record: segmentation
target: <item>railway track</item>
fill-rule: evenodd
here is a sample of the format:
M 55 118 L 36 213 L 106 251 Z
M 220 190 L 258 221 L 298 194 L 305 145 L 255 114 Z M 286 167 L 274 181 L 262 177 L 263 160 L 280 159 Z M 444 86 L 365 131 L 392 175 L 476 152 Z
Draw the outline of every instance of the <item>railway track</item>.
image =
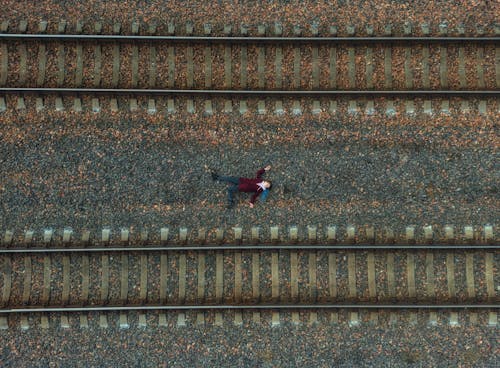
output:
M 166 109 L 167 114 L 185 110 L 189 113 L 201 112 L 211 114 L 218 111 L 230 113 L 237 109 L 242 115 L 254 107 L 258 114 L 273 112 L 278 116 L 288 112 L 298 116 L 309 109 L 313 114 L 346 112 L 354 114 L 363 111 L 369 115 L 381 110 L 390 116 L 401 111 L 411 115 L 421 111 L 431 114 L 437 110 L 449 115 L 454 108 L 448 99 L 460 98 L 460 114 L 476 109 L 474 98 L 480 98 L 476 108 L 482 115 L 495 108 L 500 84 L 499 37 L 474 36 L 411 36 L 411 30 L 405 30 L 405 36 L 375 36 L 368 31 L 369 37 L 338 37 L 334 28 L 328 36 L 304 37 L 283 37 L 280 29 L 268 30 L 259 28 L 257 37 L 242 29 L 240 37 L 227 32 L 225 36 L 211 36 L 211 30 L 206 28 L 204 36 L 192 36 L 193 30 L 187 26 L 185 35 L 175 35 L 172 28 L 169 35 L 155 35 L 151 28 L 146 35 L 99 34 L 100 28 L 96 25 L 95 34 L 50 34 L 0 33 L 0 112 L 10 107 L 21 111 L 32 106 L 38 111 L 49 109 L 99 112 L 109 106 L 111 112 L 146 110 L 151 115 Z M 376 98 L 389 98 L 379 107 Z M 119 96 L 129 96 L 128 101 L 117 101 Z M 403 106 L 398 106 L 397 99 L 406 99 Z M 415 98 L 425 98 L 420 107 Z M 120 33 L 120 28 L 115 28 L 114 33 Z
M 231 311 L 236 313 L 236 320 L 241 321 L 243 311 L 272 311 L 274 323 L 280 320 L 279 313 L 290 313 L 291 322 L 299 323 L 299 310 L 308 310 L 317 319 L 317 311 L 334 314 L 342 310 L 355 310 L 349 323 L 358 323 L 359 313 L 369 313 L 374 320 L 378 310 L 424 310 L 431 313 L 429 323 L 436 323 L 436 310 L 451 310 L 450 323 L 457 324 L 459 310 L 487 310 L 489 324 L 495 324 L 498 305 L 498 245 L 484 247 L 461 245 L 457 246 L 433 245 L 410 248 L 406 245 L 392 245 L 375 250 L 369 246 L 314 246 L 294 245 L 240 246 L 231 245 L 215 247 L 199 246 L 169 247 L 31 248 L 1 249 L 3 279 L 0 285 L 3 323 L 5 329 L 8 314 L 50 313 L 121 312 L 120 324 L 127 320 L 126 312 L 163 312 L 168 310 L 197 312 L 199 322 L 203 319 L 204 311 Z M 186 319 L 182 313 L 180 324 Z
M 146 90 L 169 90 L 176 94 L 178 90 L 231 91 L 264 91 L 268 94 L 278 91 L 283 94 L 298 91 L 317 93 L 339 91 L 382 91 L 411 91 L 415 93 L 419 91 L 461 91 L 465 94 L 474 90 L 495 92 L 500 84 L 499 37 L 317 37 L 229 36 L 225 37 L 197 36 L 144 36 L 60 34 L 19 34 L 0 33 L 0 86 L 23 88 L 48 88 L 65 87 L 91 89 L 126 89 L 133 93 Z

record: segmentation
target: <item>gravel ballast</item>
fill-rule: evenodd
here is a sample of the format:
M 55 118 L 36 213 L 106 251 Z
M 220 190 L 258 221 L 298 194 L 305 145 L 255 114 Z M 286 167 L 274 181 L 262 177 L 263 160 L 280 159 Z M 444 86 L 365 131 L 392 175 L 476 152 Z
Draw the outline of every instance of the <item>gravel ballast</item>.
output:
M 136 237 L 143 228 L 159 234 L 159 227 L 186 227 L 190 230 L 223 227 L 259 225 L 268 231 L 268 226 L 317 225 L 320 231 L 330 224 L 389 226 L 401 232 L 407 225 L 457 226 L 494 224 L 499 214 L 495 170 L 497 137 L 494 133 L 495 118 L 472 114 L 465 116 L 438 114 L 434 116 L 422 115 L 411 118 L 403 116 L 388 117 L 382 113 L 371 116 L 287 115 L 283 117 L 230 114 L 203 116 L 179 114 L 171 116 L 139 114 L 65 114 L 47 111 L 43 116 L 29 111 L 18 114 L 12 110 L 1 115 L 0 133 L 2 137 L 0 170 L 4 173 L 0 188 L 0 197 L 3 213 L 0 219 L 0 229 L 19 231 L 30 229 L 38 231 L 48 227 L 60 231 L 68 225 L 77 231 L 88 229 L 97 235 L 103 227 L 110 227 L 116 234 L 121 227 L 131 228 L 131 233 Z M 248 195 L 241 194 L 236 209 L 226 210 L 226 184 L 212 181 L 209 173 L 212 168 L 222 174 L 251 177 L 266 164 L 273 165 L 266 177 L 274 182 L 274 187 L 266 203 L 258 202 L 253 210 L 247 206 Z
M 497 329 L 485 327 L 428 327 L 424 325 L 379 328 L 367 326 L 350 328 L 343 324 L 336 326 L 295 326 L 286 325 L 275 328 L 245 324 L 241 327 L 222 327 L 156 328 L 121 330 L 115 328 L 103 329 L 91 326 L 88 330 L 58 329 L 21 331 L 13 329 L 0 335 L 0 342 L 2 346 L 0 362 L 3 367 L 115 367 L 119 366 L 136 367 L 281 367 L 419 367 L 493 367 L 499 363 L 495 352 L 498 352 Z

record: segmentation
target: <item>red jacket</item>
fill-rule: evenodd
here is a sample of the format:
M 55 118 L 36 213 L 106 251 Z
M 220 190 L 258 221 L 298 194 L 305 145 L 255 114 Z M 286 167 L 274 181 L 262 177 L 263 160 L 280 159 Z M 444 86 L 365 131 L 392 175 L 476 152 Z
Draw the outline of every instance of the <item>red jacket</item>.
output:
M 254 192 L 254 193 L 249 201 L 253 204 L 258 196 L 263 192 L 263 189 L 256 184 L 263 182 L 262 176 L 265 172 L 265 169 L 260 169 L 256 174 L 256 178 L 248 178 L 240 177 L 239 180 L 238 191 L 243 192 Z

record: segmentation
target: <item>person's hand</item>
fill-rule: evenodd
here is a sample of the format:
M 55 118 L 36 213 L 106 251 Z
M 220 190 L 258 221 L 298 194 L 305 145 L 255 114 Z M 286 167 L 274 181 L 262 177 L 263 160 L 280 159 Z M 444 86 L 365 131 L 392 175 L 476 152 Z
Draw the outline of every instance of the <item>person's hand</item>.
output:
M 269 171 L 271 169 L 271 165 L 267 165 L 264 169 L 265 171 Z
M 250 202 L 249 201 L 249 206 L 250 208 L 254 208 L 254 204 Z

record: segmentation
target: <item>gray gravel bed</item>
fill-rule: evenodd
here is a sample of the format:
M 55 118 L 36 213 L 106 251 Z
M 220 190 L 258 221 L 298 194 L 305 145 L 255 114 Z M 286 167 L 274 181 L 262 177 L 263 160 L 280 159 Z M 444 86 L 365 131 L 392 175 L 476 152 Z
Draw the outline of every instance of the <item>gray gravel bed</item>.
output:
M 494 254 L 493 252 L 493 280 L 495 286 L 496 284 L 495 294 L 496 292 L 497 299 L 500 295 L 500 289 L 498 286 L 500 283 L 499 267 L 500 263 L 500 256 L 499 252 L 495 252 Z
M 280 366 L 297 367 L 328 367 L 334 364 L 339 367 L 357 366 L 362 367 L 383 366 L 400 367 L 441 367 L 463 364 L 478 367 L 495 366 L 495 351 L 498 347 L 495 328 L 465 326 L 457 328 L 440 327 L 428 327 L 422 323 L 404 328 L 387 326 L 382 330 L 376 326 L 365 325 L 357 328 L 349 328 L 343 323 L 338 325 L 298 326 L 283 325 L 277 328 L 246 324 L 242 327 L 228 327 L 195 326 L 187 328 L 154 328 L 121 330 L 115 328 L 101 329 L 97 327 L 98 320 L 95 316 L 90 319 L 90 329 L 68 331 L 53 327 L 46 331 L 31 329 L 20 333 L 16 328 L 0 333 L 2 363 L 4 367 L 40 367 L 53 366 L 113 367 L 120 365 L 143 367 L 196 367 L 200 366 L 245 367 L 257 366 L 264 367 Z M 110 325 L 116 325 L 119 316 L 109 317 Z M 419 320 L 424 321 L 426 316 L 420 315 Z M 169 318 L 170 323 L 176 322 Z
M 429 295 L 428 295 L 427 291 L 427 286 L 429 282 L 427 278 L 426 255 L 422 253 L 415 253 L 414 259 L 415 269 L 415 278 L 414 276 L 415 283 L 415 287 L 416 299 L 421 302 L 430 302 L 428 303 L 434 302 L 435 299 Z
M 234 301 L 235 289 L 235 252 L 224 252 L 223 255 L 224 272 L 223 273 L 224 282 L 223 289 L 223 301 Z
M 242 297 L 242 301 L 246 301 L 253 300 L 252 287 L 252 273 L 253 275 L 252 266 L 252 257 L 251 253 L 244 252 L 241 257 L 242 263 L 242 288 L 241 293 Z
M 309 296 L 309 260 L 310 252 L 305 252 L 299 251 L 298 256 L 298 295 L 301 302 L 308 300 Z
M 407 271 L 406 265 L 407 257 L 406 253 L 400 252 L 395 252 L 394 262 L 395 286 L 396 298 L 408 298 L 408 292 Z
M 367 256 L 367 252 L 357 252 L 356 255 L 355 265 L 356 279 L 356 285 L 357 295 L 360 300 L 365 302 L 369 300 L 368 277 Z
M 216 257 L 214 252 L 207 252 L 202 254 L 198 253 L 198 257 L 201 256 L 205 257 L 205 271 L 204 302 L 211 302 L 215 301 L 216 291 Z M 226 275 L 222 276 L 226 278 Z M 229 278 L 226 280 L 230 280 Z
M 129 266 L 128 281 L 128 298 L 127 302 L 136 304 L 134 303 L 140 304 L 140 290 L 141 264 L 140 255 L 136 254 L 133 254 L 128 257 L 129 263 L 128 268 Z
M 455 264 L 455 272 L 454 276 L 455 280 L 455 284 L 456 296 L 455 300 L 465 300 L 467 297 L 466 273 L 466 267 L 465 252 L 458 252 L 454 254 Z
M 191 303 L 195 302 L 198 298 L 197 299 L 198 279 L 198 260 L 197 253 L 193 252 L 189 252 L 186 256 L 186 295 L 185 293 L 186 299 L 186 303 Z
M 488 298 L 487 288 L 486 281 L 485 259 L 484 255 L 474 255 L 474 284 L 477 301 L 478 300 L 486 301 Z
M 375 276 L 377 300 L 389 299 L 388 281 L 387 272 L 387 257 L 388 253 L 383 253 L 381 254 L 375 254 Z M 394 280 L 396 283 L 396 275 Z
M 337 266 L 336 270 L 337 280 L 336 278 L 337 286 L 337 296 L 336 300 L 339 302 L 344 302 L 349 300 L 348 283 L 348 279 L 344 276 L 348 274 L 347 254 L 349 253 L 343 252 L 339 252 L 337 255 Z
M 271 300 L 272 292 L 272 274 L 271 272 L 272 252 L 260 252 L 259 261 L 260 264 L 259 273 L 260 301 L 267 301 Z
M 460 225 L 493 223 L 498 216 L 495 177 L 495 163 L 498 157 L 492 146 L 475 147 L 471 140 L 488 138 L 489 127 L 460 138 L 462 127 L 454 128 L 448 135 L 456 148 L 443 149 L 432 142 L 435 136 L 424 133 L 422 144 L 415 142 L 414 129 L 419 125 L 402 127 L 400 133 L 408 143 L 385 147 L 373 146 L 355 138 L 347 139 L 337 136 L 337 129 L 359 130 L 368 134 L 376 125 L 374 120 L 362 128 L 361 123 L 308 121 L 301 125 L 293 121 L 286 134 L 297 129 L 297 136 L 306 138 L 307 145 L 254 143 L 243 149 L 235 143 L 206 144 L 199 138 L 209 126 L 195 127 L 188 123 L 174 123 L 169 127 L 144 122 L 139 124 L 122 121 L 118 126 L 101 118 L 89 125 L 65 119 L 22 128 L 27 135 L 25 141 L 0 145 L 0 168 L 7 173 L 0 195 L 4 215 L 0 221 L 0 228 L 17 230 L 72 227 L 79 230 L 86 228 L 98 232 L 104 225 L 115 229 L 124 226 L 150 230 L 154 236 L 162 226 L 197 228 L 230 227 L 239 224 L 258 224 L 266 228 L 271 224 L 285 226 L 294 223 L 299 225 L 318 224 L 320 232 L 328 223 L 388 225 L 396 229 L 412 224 Z M 225 210 L 225 185 L 212 182 L 207 169 L 214 168 L 222 174 L 250 176 L 265 163 L 271 163 L 274 169 L 267 175 L 276 184 L 267 203 L 257 202 L 257 208 L 252 211 L 242 203 L 247 195 L 239 195 L 240 204 L 232 211 Z M 284 136 L 286 123 L 266 124 L 256 123 L 261 135 L 277 140 Z M 247 141 L 252 131 L 239 124 L 237 135 Z M 216 128 L 223 139 L 231 139 L 231 133 Z M 176 140 L 172 134 L 188 134 L 187 141 Z M 81 129 L 93 132 L 83 136 Z M 141 127 L 149 130 L 148 134 L 140 131 Z M 181 126 L 190 127 L 182 133 Z M 464 142 L 468 148 L 459 148 Z
M 44 256 L 36 256 L 32 257 L 31 270 L 32 270 L 30 299 L 30 303 L 41 304 L 41 299 L 43 294 L 44 276 Z
M 291 285 L 292 281 L 291 276 L 291 252 L 287 251 L 280 251 L 279 254 L 278 264 L 279 270 L 279 282 L 280 302 L 294 302 L 291 296 Z
M 62 300 L 63 280 L 63 272 L 62 257 L 55 257 L 49 254 L 51 261 L 50 289 L 49 304 L 61 304 Z
M 83 256 L 77 254 L 75 255 L 71 255 L 70 260 L 70 279 L 69 277 L 71 288 L 70 286 L 69 300 L 69 304 L 76 304 L 82 302 L 82 269 L 83 261 L 82 263 Z
M 317 277 L 318 299 L 320 301 L 324 301 L 331 300 L 329 285 L 329 273 L 328 252 L 324 251 L 317 251 Z
M 121 304 L 122 301 L 121 296 L 121 284 L 122 264 L 121 253 L 110 253 L 109 256 L 109 287 L 108 302 L 111 304 Z
M 99 254 L 95 256 L 91 256 L 89 260 L 89 304 L 94 305 L 99 305 L 101 302 L 101 293 L 102 287 L 101 289 L 102 271 L 102 258 Z
M 147 298 L 148 302 L 160 302 L 160 283 L 161 273 L 160 269 L 161 267 L 161 263 L 160 254 L 155 253 L 151 253 L 148 257 L 148 283 Z
M 434 284 L 435 288 L 436 300 L 445 300 L 449 299 L 448 284 L 447 274 L 446 257 L 446 253 L 434 253 L 434 280 L 435 280 Z

